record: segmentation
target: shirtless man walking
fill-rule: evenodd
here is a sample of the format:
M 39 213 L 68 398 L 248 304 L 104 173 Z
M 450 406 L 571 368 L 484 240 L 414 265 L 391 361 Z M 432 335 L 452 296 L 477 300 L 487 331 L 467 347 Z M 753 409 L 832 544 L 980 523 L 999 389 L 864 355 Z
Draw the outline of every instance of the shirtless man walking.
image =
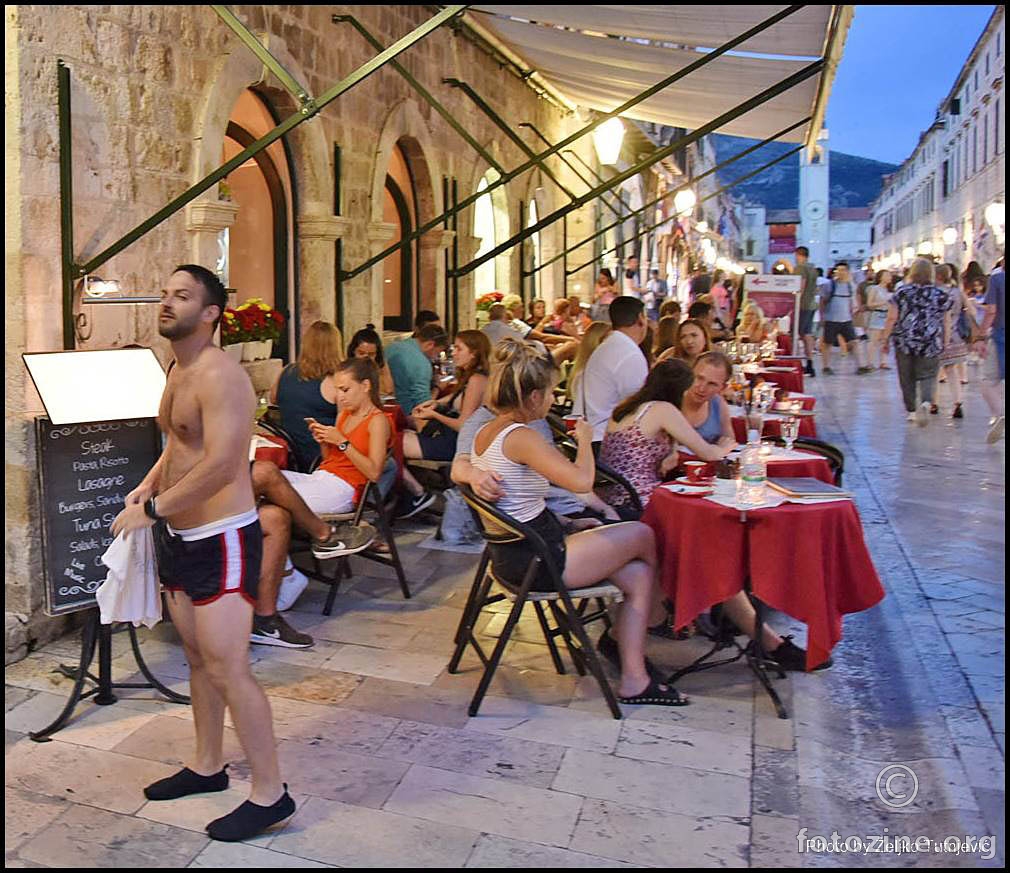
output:
M 213 333 L 227 305 L 227 293 L 217 277 L 201 266 L 183 265 L 175 269 L 162 296 L 158 331 L 171 341 L 175 359 L 160 406 L 159 423 L 168 436 L 163 454 L 139 486 L 127 496 L 126 507 L 113 522 L 113 534 L 153 526 L 160 575 L 172 620 L 180 633 L 189 667 L 197 748 L 189 767 L 144 789 L 150 800 L 166 800 L 228 788 L 228 778 L 223 759 L 223 719 L 227 705 L 253 775 L 250 798 L 229 814 L 210 823 L 206 830 L 213 839 L 232 841 L 247 839 L 294 814 L 295 805 L 280 779 L 270 706 L 249 668 L 248 649 L 262 555 L 262 537 L 247 458 L 257 402 L 250 381 L 241 367 L 212 344 Z

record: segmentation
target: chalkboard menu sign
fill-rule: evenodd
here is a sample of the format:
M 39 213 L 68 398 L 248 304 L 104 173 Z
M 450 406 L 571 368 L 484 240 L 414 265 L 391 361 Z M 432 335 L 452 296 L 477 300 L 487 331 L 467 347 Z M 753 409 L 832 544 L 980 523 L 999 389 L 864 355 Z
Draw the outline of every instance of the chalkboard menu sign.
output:
M 37 418 L 37 441 L 42 501 L 44 562 L 46 582 L 46 612 L 52 616 L 81 610 L 95 606 L 95 592 L 108 573 L 100 558 L 112 542 L 111 523 L 123 507 L 126 495 L 138 485 L 156 461 L 161 451 L 159 432 L 154 418 L 56 426 L 46 418 Z

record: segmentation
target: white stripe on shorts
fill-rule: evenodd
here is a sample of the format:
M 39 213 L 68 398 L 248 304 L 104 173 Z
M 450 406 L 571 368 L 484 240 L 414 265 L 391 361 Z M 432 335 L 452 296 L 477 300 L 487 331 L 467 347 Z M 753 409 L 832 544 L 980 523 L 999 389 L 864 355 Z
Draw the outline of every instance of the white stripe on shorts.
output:
M 222 533 L 225 552 L 224 558 L 225 566 L 223 574 L 224 578 L 223 591 L 229 591 L 237 590 L 241 587 L 244 561 L 239 532 L 233 528 Z

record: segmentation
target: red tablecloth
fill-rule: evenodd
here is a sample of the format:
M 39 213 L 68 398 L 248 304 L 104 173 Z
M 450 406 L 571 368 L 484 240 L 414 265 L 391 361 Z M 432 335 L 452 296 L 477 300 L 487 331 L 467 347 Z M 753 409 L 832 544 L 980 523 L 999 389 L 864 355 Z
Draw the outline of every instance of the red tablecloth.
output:
M 741 444 L 747 441 L 746 419 L 741 415 L 732 416 L 732 424 L 736 441 Z M 815 418 L 811 416 L 800 416 L 799 435 L 813 438 L 817 438 Z M 781 419 L 774 419 L 766 418 L 763 423 L 762 436 L 781 436 Z
M 762 365 L 766 366 L 785 367 L 790 367 L 794 370 L 802 375 L 805 362 L 805 359 L 791 356 L 783 356 L 768 360 L 762 361 Z
M 797 459 L 769 460 L 767 464 L 767 475 L 771 477 L 793 478 L 802 477 L 815 478 L 828 484 L 836 484 L 830 465 L 824 457 L 811 452 L 802 452 L 809 457 L 803 460 Z M 692 460 L 697 460 L 696 456 L 688 452 L 678 452 L 678 465 L 682 466 L 685 461 Z
M 261 461 L 268 461 L 273 463 L 280 469 L 287 469 L 289 458 L 288 446 L 283 439 L 267 433 L 258 433 L 257 436 L 274 444 L 270 446 L 258 446 L 255 450 L 255 459 Z
M 793 345 L 791 336 L 787 334 L 778 334 L 776 338 L 778 349 L 785 355 L 792 355 Z
M 762 372 L 755 374 L 756 379 L 775 384 L 790 392 L 804 393 L 804 379 L 802 371 L 778 372 Z
M 706 500 L 679 496 L 659 487 L 653 494 L 642 520 L 655 530 L 663 589 L 675 604 L 675 626 L 684 628 L 701 613 L 741 591 L 749 577 L 752 593 L 766 604 L 803 622 L 808 626 L 807 669 L 824 662 L 842 636 L 842 615 L 868 609 L 883 599 L 884 593 L 864 541 L 860 519 L 853 503 L 847 500 L 817 505 L 789 505 L 747 512 L 747 523 L 741 523 L 741 512 Z

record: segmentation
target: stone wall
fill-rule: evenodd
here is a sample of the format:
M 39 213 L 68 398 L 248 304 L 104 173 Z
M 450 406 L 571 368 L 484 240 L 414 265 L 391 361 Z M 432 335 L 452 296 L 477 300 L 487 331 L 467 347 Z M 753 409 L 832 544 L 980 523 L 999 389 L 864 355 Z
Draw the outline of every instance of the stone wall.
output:
M 297 110 L 296 104 L 207 6 L 9 6 L 5 8 L 6 160 L 6 487 L 5 588 L 19 652 L 61 630 L 64 624 L 42 618 L 42 567 L 32 421 L 42 408 L 20 361 L 21 352 L 61 349 L 61 307 L 57 84 L 57 58 L 71 69 L 73 112 L 74 251 L 79 262 L 90 259 L 218 165 L 228 115 L 242 91 L 253 87 L 283 119 Z M 295 278 L 302 325 L 316 318 L 335 319 L 335 239 L 343 239 L 344 268 L 358 264 L 382 246 L 381 196 L 390 149 L 399 141 L 405 148 L 417 186 L 423 221 L 442 212 L 442 176 L 457 178 L 461 199 L 474 191 L 486 165 L 392 68 L 387 65 L 287 136 L 295 190 Z M 452 76 L 470 83 L 536 151 L 541 147 L 517 123 L 531 120 L 554 142 L 577 128 L 577 120 L 558 111 L 466 39 L 443 27 L 401 55 L 400 61 L 508 168 L 523 161 L 521 153 L 462 93 L 441 83 Z M 351 25 L 331 23 L 333 13 L 352 13 L 387 46 L 429 18 L 423 6 L 235 6 L 233 10 L 316 97 L 375 55 Z M 105 264 L 97 273 L 118 278 L 125 289 L 155 291 L 175 264 L 191 260 L 211 264 L 221 214 L 213 189 Z M 156 331 L 155 306 L 92 307 L 84 349 L 139 342 L 166 351 Z M 344 285 L 346 331 L 381 321 L 381 274 L 373 270 Z M 422 241 L 422 305 L 444 309 L 443 248 L 452 238 L 437 229 Z M 542 216 L 567 200 L 545 176 L 526 172 L 506 187 L 514 234 L 521 204 L 537 196 Z M 333 215 L 333 144 L 343 149 L 340 215 Z M 473 323 L 472 282 L 461 281 L 459 324 Z M 587 233 L 594 223 L 591 206 L 572 216 L 571 237 Z M 462 254 L 475 249 L 469 209 L 459 217 Z M 561 225 L 541 235 L 544 253 L 561 251 Z M 558 159 L 550 165 L 571 190 L 585 190 Z M 561 294 L 560 262 L 542 285 Z M 581 156 L 592 161 L 589 138 L 576 145 Z M 519 250 L 515 250 L 509 270 L 517 285 Z M 569 280 L 591 288 L 589 273 Z

